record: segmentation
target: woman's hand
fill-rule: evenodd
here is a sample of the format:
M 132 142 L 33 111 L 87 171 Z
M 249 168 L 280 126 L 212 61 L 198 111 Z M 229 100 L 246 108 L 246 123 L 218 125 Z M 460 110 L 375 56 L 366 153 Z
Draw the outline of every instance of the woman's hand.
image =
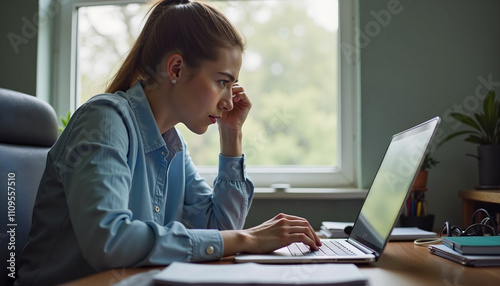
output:
M 234 84 L 231 91 L 232 93 L 233 109 L 228 111 L 223 112 L 222 117 L 217 121 L 219 128 L 221 147 L 221 154 L 230 157 L 239 157 L 243 155 L 242 146 L 242 126 L 248 115 L 252 105 L 243 88 L 239 84 Z
M 246 230 L 252 239 L 248 252 L 257 253 L 267 253 L 295 242 L 302 242 L 307 245 L 313 250 L 317 250 L 321 243 L 314 230 L 306 219 L 292 215 L 282 214 L 282 213 L 269 220 L 255 227 Z
M 232 88 L 233 109 L 229 111 L 224 112 L 222 116 L 218 121 L 219 128 L 226 128 L 234 130 L 241 130 L 242 126 L 246 119 L 252 106 L 251 102 L 247 96 L 243 87 L 235 83 Z
M 295 242 L 302 242 L 307 245 L 313 250 L 317 250 L 321 244 L 320 240 L 307 220 L 303 218 L 291 215 L 283 214 L 278 214 L 277 216 L 255 227 L 241 231 L 221 231 L 224 241 L 224 256 L 231 255 L 239 252 L 256 253 L 268 253 Z

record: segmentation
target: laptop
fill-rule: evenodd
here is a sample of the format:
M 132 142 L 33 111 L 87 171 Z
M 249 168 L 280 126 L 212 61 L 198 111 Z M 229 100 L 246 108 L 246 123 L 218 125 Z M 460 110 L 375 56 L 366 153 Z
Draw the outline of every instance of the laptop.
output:
M 428 121 L 394 135 L 390 143 L 348 238 L 322 239 L 322 245 L 319 251 L 310 251 L 308 246 L 302 243 L 294 243 L 268 254 L 254 254 L 240 253 L 235 256 L 235 262 L 278 263 L 330 263 L 334 262 L 349 263 L 367 263 L 377 261 L 381 255 L 388 241 L 418 171 L 428 150 L 440 120 L 439 116 Z

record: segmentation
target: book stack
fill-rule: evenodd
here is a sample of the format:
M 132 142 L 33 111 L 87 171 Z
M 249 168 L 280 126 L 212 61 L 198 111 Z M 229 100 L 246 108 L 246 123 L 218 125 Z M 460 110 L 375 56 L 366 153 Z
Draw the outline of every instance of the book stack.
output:
M 500 266 L 500 236 L 463 236 L 459 237 L 442 237 L 442 245 L 433 245 L 429 246 L 429 251 L 434 254 L 466 266 Z

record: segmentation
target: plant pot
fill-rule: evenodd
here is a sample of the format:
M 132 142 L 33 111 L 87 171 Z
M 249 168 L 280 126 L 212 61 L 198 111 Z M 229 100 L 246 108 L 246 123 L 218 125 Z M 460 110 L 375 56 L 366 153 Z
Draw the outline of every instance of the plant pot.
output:
M 434 220 L 434 214 L 430 214 L 426 216 L 409 216 L 401 215 L 399 219 L 399 220 L 401 227 L 417 227 L 424 230 L 431 231 L 433 230 Z
M 478 154 L 479 178 L 479 188 L 500 188 L 500 145 L 479 145 L 478 148 Z
M 420 170 L 417 174 L 417 175 L 411 189 L 414 190 L 420 190 L 425 191 L 428 179 L 428 171 L 426 170 Z

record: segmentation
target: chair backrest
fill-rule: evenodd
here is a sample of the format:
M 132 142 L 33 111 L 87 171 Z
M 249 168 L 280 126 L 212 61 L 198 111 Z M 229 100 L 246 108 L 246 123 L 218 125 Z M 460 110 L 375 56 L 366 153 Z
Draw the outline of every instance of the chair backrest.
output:
M 19 256 L 22 249 L 26 244 L 31 223 L 33 207 L 39 183 L 45 167 L 47 152 L 57 139 L 58 133 L 58 121 L 54 109 L 47 103 L 35 97 L 15 91 L 0 88 L 0 255 L 0 285 L 12 285 L 17 275 Z

